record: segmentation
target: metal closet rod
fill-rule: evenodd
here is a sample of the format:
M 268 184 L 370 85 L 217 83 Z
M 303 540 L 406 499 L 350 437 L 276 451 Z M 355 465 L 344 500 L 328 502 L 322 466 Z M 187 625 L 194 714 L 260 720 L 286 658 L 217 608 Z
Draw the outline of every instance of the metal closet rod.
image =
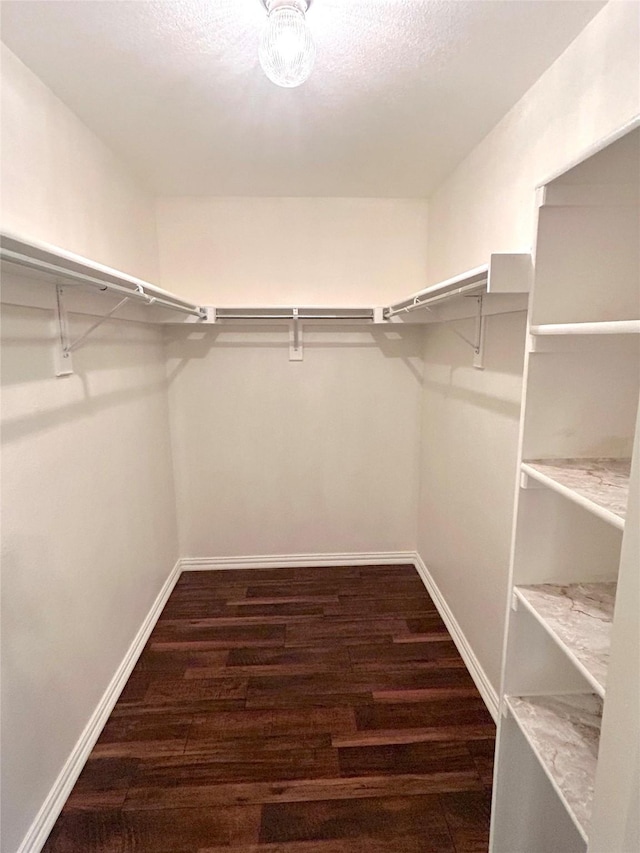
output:
M 96 288 L 102 291 L 108 291 L 124 295 L 131 299 L 142 301 L 149 305 L 158 305 L 171 310 L 196 316 L 202 319 L 206 316 L 205 310 L 182 300 L 174 301 L 163 296 L 152 295 L 145 290 L 143 284 L 139 284 L 134 288 L 130 288 L 97 278 L 84 273 L 73 271 L 57 265 L 0 247 L 0 258 L 9 262 L 38 271 L 53 274 L 62 279 L 71 280 L 79 284 Z
M 422 290 L 410 297 L 388 306 L 384 311 L 384 316 L 387 320 L 394 315 L 427 307 L 429 304 L 487 286 L 488 282 L 490 269 L 488 263 L 475 268 Z
M 180 304 L 192 309 L 199 307 L 188 300 L 141 279 L 111 268 L 51 244 L 29 241 L 9 232 L 0 232 L 0 249 L 18 254 L 31 261 L 48 263 L 61 268 L 66 272 L 71 272 L 98 279 L 99 281 L 139 291 L 142 290 L 148 295 L 174 303 Z
M 264 310 L 258 311 L 238 309 L 216 309 L 216 320 L 285 320 L 289 321 L 296 320 L 304 321 L 311 320 L 373 320 L 374 313 L 372 309 L 364 309 L 358 313 L 348 313 L 349 309 L 342 313 L 338 310 L 334 313 L 305 313 L 295 309 L 282 313 L 270 313 Z
M 473 291 L 477 291 L 486 285 L 486 276 L 484 280 L 479 280 L 455 289 L 423 299 L 418 295 L 410 302 L 397 303 L 385 310 L 384 315 L 387 319 L 398 314 L 410 312 L 421 308 L 425 308 L 432 304 L 439 302 L 454 296 L 467 294 Z

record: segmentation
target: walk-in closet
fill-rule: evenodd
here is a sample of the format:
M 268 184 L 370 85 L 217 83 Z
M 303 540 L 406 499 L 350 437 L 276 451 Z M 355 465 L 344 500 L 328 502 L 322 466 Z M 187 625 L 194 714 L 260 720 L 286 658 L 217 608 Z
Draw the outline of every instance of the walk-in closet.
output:
M 638 853 L 640 840 L 640 1 L 632 0 L 274 0 L 0 0 L 1 529 L 2 853 Z

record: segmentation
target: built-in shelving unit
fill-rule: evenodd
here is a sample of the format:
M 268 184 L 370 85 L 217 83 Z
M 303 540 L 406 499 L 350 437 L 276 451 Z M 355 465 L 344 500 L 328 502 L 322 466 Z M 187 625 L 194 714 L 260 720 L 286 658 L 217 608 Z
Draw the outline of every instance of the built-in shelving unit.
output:
M 630 459 L 597 458 L 593 459 L 570 459 L 562 458 L 533 460 L 521 464 L 522 471 L 525 475 L 554 490 L 617 527 L 623 528 L 628 498 L 630 467 Z
M 600 697 L 604 698 L 609 657 L 616 588 L 616 582 L 565 584 L 543 584 L 515 586 L 514 594 L 573 662 Z
M 640 723 L 638 644 L 639 485 L 640 291 L 640 130 L 634 129 L 540 189 L 533 282 L 530 304 L 508 613 L 504 652 L 492 822 L 491 853 L 620 853 L 640 848 L 640 838 L 631 849 L 618 840 L 638 833 L 631 819 L 636 806 L 637 740 Z
M 591 815 L 602 711 L 602 703 L 598 697 L 592 694 L 575 694 L 562 696 L 507 697 L 506 704 L 563 802 L 582 837 L 587 841 Z

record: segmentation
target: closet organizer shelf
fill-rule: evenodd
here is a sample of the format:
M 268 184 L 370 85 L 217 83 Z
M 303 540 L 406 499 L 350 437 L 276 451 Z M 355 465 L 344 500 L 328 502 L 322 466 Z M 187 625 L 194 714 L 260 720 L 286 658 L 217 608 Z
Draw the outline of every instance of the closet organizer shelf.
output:
M 630 470 L 630 459 L 595 458 L 587 459 L 552 458 L 531 460 L 522 463 L 521 470 L 525 474 L 553 490 L 558 492 L 618 528 L 623 529 L 627 506 Z
M 199 321 L 205 320 L 207 310 L 185 299 L 148 282 L 48 243 L 28 240 L 8 232 L 0 232 L 0 261 L 39 272 L 58 287 L 61 283 L 84 286 L 102 291 L 110 291 L 128 300 L 139 301 L 173 311 L 191 315 Z
M 513 716 L 584 840 L 588 841 L 599 741 L 602 712 L 602 701 L 594 694 L 573 694 L 557 696 L 540 696 L 506 697 L 506 704 Z
M 397 315 L 405 314 L 447 301 L 459 296 L 484 296 L 493 297 L 502 295 L 521 296 L 528 294 L 530 289 L 532 270 L 531 254 L 527 253 L 492 253 L 487 263 L 435 284 L 383 309 L 383 317 L 388 320 Z M 526 304 L 521 304 L 515 310 L 526 310 Z
M 640 241 L 638 229 L 640 170 L 640 116 L 636 121 L 554 176 L 539 189 L 534 266 L 525 357 L 523 405 L 519 443 L 519 481 L 516 489 L 501 692 L 490 853 L 597 853 L 640 849 L 637 822 L 637 735 L 640 716 L 637 631 L 640 414 L 638 407 Z
M 604 698 L 611 636 L 616 587 L 616 582 L 599 582 L 574 584 L 543 584 L 514 587 L 514 594 L 568 656 L 594 689 L 598 695 Z

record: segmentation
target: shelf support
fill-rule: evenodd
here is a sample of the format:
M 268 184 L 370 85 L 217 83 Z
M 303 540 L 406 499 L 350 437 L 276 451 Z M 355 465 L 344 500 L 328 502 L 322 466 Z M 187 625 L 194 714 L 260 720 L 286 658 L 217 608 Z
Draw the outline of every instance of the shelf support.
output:
M 473 367 L 479 369 L 484 369 L 484 351 L 485 329 L 485 323 L 486 319 L 483 314 L 483 297 L 481 294 L 477 299 L 476 331 L 475 338 Z
M 520 474 L 520 488 L 524 490 L 544 490 L 545 486 L 540 482 L 525 472 L 521 471 Z
M 68 319 L 63 299 L 63 287 L 59 282 L 56 286 L 56 317 L 57 345 L 55 351 L 55 373 L 57 377 L 67 376 L 73 374 L 73 364 L 69 344 Z
M 486 318 L 483 314 L 483 295 L 475 296 L 477 304 L 476 322 L 474 339 L 471 340 L 454 328 L 450 330 L 474 350 L 473 367 L 479 369 L 484 369 L 484 352 L 485 322 Z
M 64 288 L 59 282 L 56 286 L 56 312 L 58 345 L 56 349 L 56 377 L 65 376 L 73 374 L 73 368 L 72 353 L 81 346 L 94 331 L 110 318 L 132 298 L 127 295 L 121 300 L 109 311 L 72 342 L 69 337 L 68 317 L 64 302 Z M 149 297 L 148 305 L 156 301 L 154 297 Z M 143 292 L 141 286 L 136 287 L 137 292 Z
M 289 357 L 289 361 L 303 361 L 303 353 L 302 330 L 298 308 L 293 308 L 293 319 L 290 325 L 289 333 L 290 337 Z
M 115 312 L 129 301 L 129 297 L 124 297 L 118 304 L 91 326 L 85 332 L 72 342 L 67 345 L 66 350 L 67 353 L 71 353 L 76 349 L 88 338 L 91 333 L 116 313 Z

